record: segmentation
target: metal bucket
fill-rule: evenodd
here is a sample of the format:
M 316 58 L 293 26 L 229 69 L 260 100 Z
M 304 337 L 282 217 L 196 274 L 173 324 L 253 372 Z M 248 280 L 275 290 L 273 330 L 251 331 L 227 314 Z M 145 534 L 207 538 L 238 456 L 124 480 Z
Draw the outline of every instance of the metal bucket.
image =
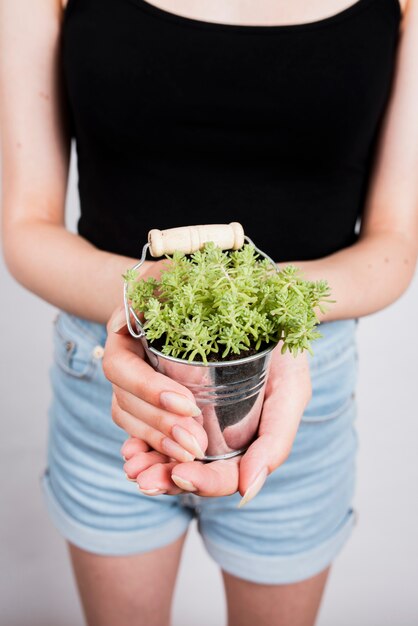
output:
M 276 344 L 260 352 L 241 359 L 203 363 L 199 361 L 192 361 L 166 356 L 148 344 L 141 321 L 128 302 L 126 283 L 124 293 L 126 317 L 129 330 L 132 336 L 141 340 L 149 363 L 159 372 L 175 380 L 189 389 L 193 394 L 196 402 L 202 413 L 196 419 L 204 428 L 208 437 L 208 446 L 204 460 L 209 461 L 231 458 L 244 452 L 257 435 L 272 351 Z M 149 243 L 143 247 L 141 261 L 132 269 L 137 269 L 144 262 Z M 271 261 L 277 272 L 277 268 L 272 259 L 256 248 L 259 253 Z M 136 331 L 132 328 L 131 316 L 135 319 Z M 250 238 L 244 237 L 248 242 L 254 245 Z
M 184 385 L 193 393 L 196 402 L 202 413 L 196 420 L 201 423 L 208 436 L 208 445 L 205 460 L 226 459 L 243 453 L 254 439 L 257 433 L 272 350 L 275 346 L 254 355 L 234 361 L 212 362 L 205 364 L 201 362 L 191 362 L 167 356 L 147 345 L 145 349 L 149 361 L 156 370 Z

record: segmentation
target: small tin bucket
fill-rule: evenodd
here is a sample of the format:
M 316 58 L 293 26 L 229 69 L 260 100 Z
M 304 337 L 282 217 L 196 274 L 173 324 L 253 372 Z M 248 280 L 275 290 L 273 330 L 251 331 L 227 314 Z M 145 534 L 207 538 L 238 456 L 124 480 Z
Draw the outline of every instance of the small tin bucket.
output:
M 242 454 L 256 437 L 258 429 L 272 351 L 276 344 L 256 354 L 240 359 L 204 363 L 200 361 L 190 361 L 169 356 L 163 354 L 148 343 L 141 321 L 129 303 L 126 283 L 124 289 L 124 297 L 127 325 L 132 336 L 142 341 L 147 359 L 154 369 L 185 386 L 192 392 L 201 413 L 196 419 L 206 431 L 209 440 L 204 461 L 226 459 Z M 153 256 L 172 253 L 176 248 L 189 253 L 201 248 L 206 241 L 213 241 L 224 249 L 241 247 L 245 240 L 253 245 L 252 241 L 243 234 L 241 225 L 234 223 L 227 225 L 216 225 L 194 226 L 163 231 L 152 230 L 149 234 L 149 241 L 143 247 L 141 259 L 132 269 L 136 270 L 144 263 L 148 248 Z M 221 229 L 235 229 L 235 237 L 232 243 L 226 237 L 222 238 L 219 234 Z M 277 272 L 277 267 L 273 260 L 254 246 L 258 253 L 269 260 Z M 181 245 L 180 231 L 188 233 L 188 240 Z M 132 328 L 131 317 L 135 320 L 136 331 Z M 158 238 L 155 244 L 153 238 Z M 169 239 L 172 245 L 167 245 Z

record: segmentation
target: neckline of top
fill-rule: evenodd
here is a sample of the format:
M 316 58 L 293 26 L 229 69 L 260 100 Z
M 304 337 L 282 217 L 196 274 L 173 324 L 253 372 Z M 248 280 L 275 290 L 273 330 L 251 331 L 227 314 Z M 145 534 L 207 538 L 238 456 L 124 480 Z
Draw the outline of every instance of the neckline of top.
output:
M 234 31 L 239 32 L 275 33 L 280 32 L 302 31 L 324 27 L 341 21 L 353 16 L 375 2 L 380 2 L 383 0 L 357 0 L 352 4 L 338 12 L 315 21 L 297 23 L 283 24 L 242 24 L 218 22 L 203 20 L 171 12 L 158 6 L 153 4 L 147 0 L 128 0 L 138 7 L 158 17 L 187 26 L 209 29 Z M 398 20 L 402 18 L 402 9 L 400 4 L 400 0 L 390 0 L 396 5 L 395 8 Z

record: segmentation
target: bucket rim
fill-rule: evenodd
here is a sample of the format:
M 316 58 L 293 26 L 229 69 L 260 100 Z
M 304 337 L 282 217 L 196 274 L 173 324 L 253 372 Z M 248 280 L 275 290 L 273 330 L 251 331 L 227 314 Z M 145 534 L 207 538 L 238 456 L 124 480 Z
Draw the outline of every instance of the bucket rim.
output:
M 226 361 L 210 361 L 206 363 L 202 361 L 189 361 L 186 359 L 182 359 L 164 354 L 158 350 L 152 347 L 148 344 L 146 349 L 153 353 L 157 357 L 165 360 L 185 365 L 190 365 L 204 367 L 231 367 L 235 365 L 239 365 L 254 361 L 268 354 L 277 346 L 279 342 L 272 342 L 271 346 L 262 351 L 243 358 Z

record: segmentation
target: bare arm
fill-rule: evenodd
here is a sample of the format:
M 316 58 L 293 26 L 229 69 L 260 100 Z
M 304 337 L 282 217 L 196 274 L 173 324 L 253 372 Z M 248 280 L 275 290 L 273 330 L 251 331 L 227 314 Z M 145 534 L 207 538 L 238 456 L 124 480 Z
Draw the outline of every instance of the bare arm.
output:
M 0 0 L 0 126 L 3 172 L 2 199 L 4 256 L 10 271 L 20 283 L 47 301 L 70 312 L 101 322 L 106 322 L 115 307 L 121 303 L 122 274 L 135 260 L 98 250 L 83 238 L 65 230 L 64 213 L 70 153 L 70 140 L 59 66 L 59 43 L 62 13 L 60 0 L 38 0 L 29 4 L 26 0 Z M 148 270 L 152 264 L 148 262 L 143 270 Z
M 294 263 L 302 268 L 305 277 L 315 280 L 325 278 L 329 280 L 336 303 L 320 318 L 324 321 L 364 316 L 384 308 L 400 297 L 412 280 L 418 251 L 418 0 L 409 0 L 401 34 L 394 85 L 381 132 L 359 239 L 354 245 L 322 259 Z

